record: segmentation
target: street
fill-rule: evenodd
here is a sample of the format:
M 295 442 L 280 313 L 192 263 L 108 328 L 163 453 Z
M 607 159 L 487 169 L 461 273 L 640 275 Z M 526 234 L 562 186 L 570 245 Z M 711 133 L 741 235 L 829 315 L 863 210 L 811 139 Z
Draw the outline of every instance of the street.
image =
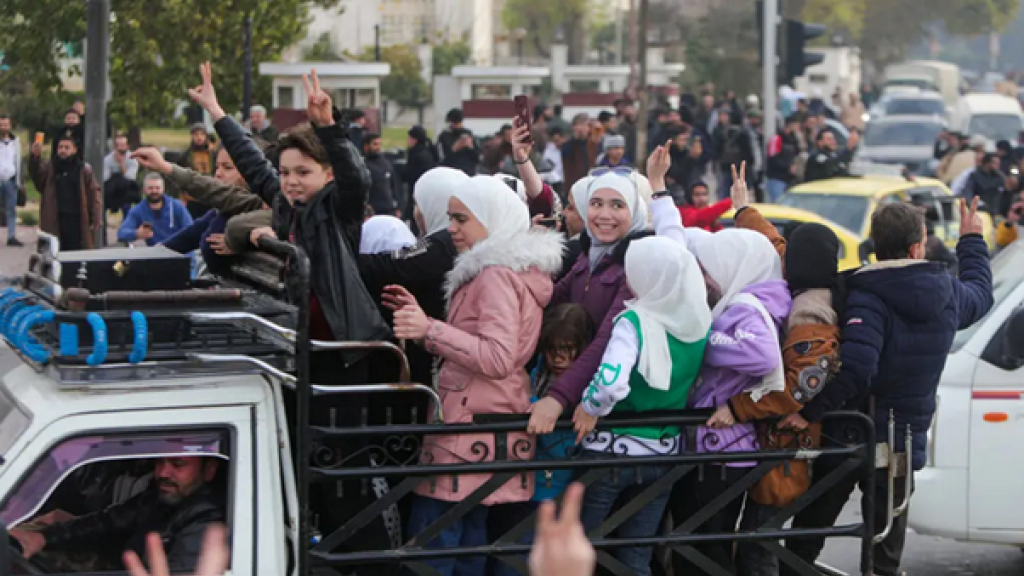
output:
M 949 540 L 919 535 L 911 533 L 908 537 L 903 569 L 911 576 L 1019 576 L 1024 574 L 1024 551 L 1010 547 L 960 543 Z M 827 545 L 821 561 L 833 567 L 852 575 L 857 573 L 859 561 L 859 542 L 851 539 L 833 539 Z M 18 237 L 27 245 L 23 248 L 0 248 L 0 273 L 7 276 L 24 273 L 28 255 L 34 248 L 36 236 L 34 228 L 19 227 Z M 0 375 L 18 365 L 19 359 L 4 346 L 0 345 Z M 850 523 L 858 521 L 860 514 L 858 501 L 859 493 L 855 494 L 844 511 L 841 522 Z

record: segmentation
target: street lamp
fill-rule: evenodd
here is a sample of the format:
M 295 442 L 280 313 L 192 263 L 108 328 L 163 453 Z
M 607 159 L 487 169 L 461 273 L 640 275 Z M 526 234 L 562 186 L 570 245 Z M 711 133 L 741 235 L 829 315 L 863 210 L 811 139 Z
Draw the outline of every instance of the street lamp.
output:
M 517 42 L 517 49 L 519 65 L 523 65 L 523 46 L 524 40 L 527 35 L 527 30 L 521 27 L 520 27 L 513 30 L 513 35 Z

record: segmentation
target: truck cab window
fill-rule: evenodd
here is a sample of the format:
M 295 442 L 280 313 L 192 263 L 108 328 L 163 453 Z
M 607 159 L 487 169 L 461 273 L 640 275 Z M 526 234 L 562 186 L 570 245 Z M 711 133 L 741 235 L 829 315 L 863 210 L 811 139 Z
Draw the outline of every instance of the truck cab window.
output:
M 11 543 L 46 573 L 76 573 L 123 569 L 121 558 L 124 550 L 133 550 L 145 558 L 145 534 L 156 531 L 163 537 L 172 566 L 185 571 L 193 570 L 202 538 L 208 525 L 227 521 L 229 451 L 226 433 L 213 431 L 163 431 L 150 433 L 82 436 L 66 440 L 53 448 L 24 478 L 0 511 L 0 520 L 10 527 Z

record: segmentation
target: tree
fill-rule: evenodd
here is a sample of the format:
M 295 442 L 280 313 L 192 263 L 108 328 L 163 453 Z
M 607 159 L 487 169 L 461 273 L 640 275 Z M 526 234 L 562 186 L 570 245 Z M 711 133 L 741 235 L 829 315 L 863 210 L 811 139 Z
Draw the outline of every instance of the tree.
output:
M 561 28 L 570 51 L 570 61 L 579 61 L 579 55 L 583 53 L 585 37 L 584 33 L 590 11 L 597 3 L 585 0 L 507 0 L 502 12 L 502 22 L 506 30 L 522 28 L 528 32 L 527 38 L 538 54 L 546 58 L 550 56 L 550 47 L 554 40 L 557 32 Z
M 219 96 L 226 110 L 237 109 L 241 104 L 244 19 L 251 15 L 253 31 L 252 51 L 254 64 L 278 59 L 282 51 L 304 37 L 310 6 L 315 5 L 331 8 L 341 0 L 226 0 L 220 3 L 201 0 L 165 0 L 161 2 L 138 2 L 134 0 L 112 0 L 111 44 L 110 49 L 111 113 L 116 124 L 132 127 L 168 120 L 177 102 L 186 98 L 186 88 L 198 82 L 198 64 L 209 59 L 214 66 Z M 76 40 L 85 36 L 85 2 L 67 2 L 63 0 L 4 0 L 16 17 L 0 19 L 0 50 L 9 56 L 13 76 L 26 79 L 38 94 L 63 91 L 57 60 L 63 56 L 62 42 Z M 269 100 L 271 82 L 254 71 L 254 92 L 257 100 Z
M 422 67 L 415 47 L 407 45 L 394 45 L 381 48 L 381 61 L 386 62 L 391 66 L 390 73 L 381 83 L 381 93 L 385 99 L 396 101 L 402 109 L 410 108 L 416 106 L 427 99 L 427 87 L 421 76 Z M 370 62 L 375 61 L 375 48 L 369 47 L 359 57 L 359 61 Z
M 443 76 L 449 75 L 455 66 L 466 64 L 470 61 L 472 54 L 472 49 L 464 38 L 456 41 L 446 40 L 442 43 L 434 45 L 433 49 L 432 66 L 433 74 Z
M 318 38 L 316 42 L 306 49 L 303 53 L 303 60 L 309 62 L 334 62 L 343 60 L 333 42 L 330 33 L 325 32 Z

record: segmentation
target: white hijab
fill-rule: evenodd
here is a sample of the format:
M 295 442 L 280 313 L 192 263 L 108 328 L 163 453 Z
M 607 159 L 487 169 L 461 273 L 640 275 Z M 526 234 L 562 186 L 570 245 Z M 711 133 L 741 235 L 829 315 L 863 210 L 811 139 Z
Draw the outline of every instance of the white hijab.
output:
M 359 250 L 361 254 L 379 254 L 399 250 L 416 244 L 416 239 L 406 224 L 396 217 L 384 215 L 379 215 L 372 217 L 363 223 Z
M 782 260 L 769 241 L 762 234 L 751 230 L 729 229 L 714 234 L 696 243 L 694 252 L 703 268 L 722 290 L 722 298 L 715 306 L 712 315 L 716 318 L 722 315 L 732 299 L 748 286 L 769 280 L 782 280 Z
M 589 193 L 588 192 L 590 183 L 595 179 L 593 176 L 585 176 L 577 181 L 571 188 L 570 193 L 577 212 L 581 215 L 581 218 L 585 221 L 588 208 Z
M 496 174 L 492 176 L 497 179 L 510 190 L 513 190 L 523 203 L 528 203 L 529 198 L 527 196 L 525 184 L 521 179 L 510 175 Z M 515 189 L 508 185 L 510 181 L 515 184 Z
M 422 213 L 426 229 L 422 232 L 424 236 L 431 235 L 447 228 L 449 222 L 447 212 L 449 199 L 456 187 L 470 178 L 462 171 L 446 167 L 437 167 L 426 172 L 418 179 L 415 185 L 413 195 L 416 203 Z
M 488 232 L 487 241 L 496 242 L 507 241 L 516 235 L 529 230 L 531 224 L 528 209 L 515 192 L 502 181 L 491 176 L 474 176 L 466 180 L 455 189 L 452 195 L 463 203 L 481 223 Z
M 637 369 L 651 387 L 660 390 L 668 390 L 671 383 L 672 365 L 667 334 L 683 342 L 692 343 L 707 337 L 713 319 L 706 300 L 706 289 L 701 270 L 692 254 L 679 243 L 669 238 L 653 236 L 632 241 L 625 255 L 625 272 L 627 280 L 636 298 L 625 303 L 626 308 L 636 313 L 639 318 L 642 344 Z
M 741 291 L 753 284 L 770 280 L 783 280 L 781 259 L 770 241 L 760 233 L 744 229 L 727 229 L 714 234 L 695 244 L 695 254 L 709 277 L 718 284 L 722 292 L 722 297 L 712 310 L 714 318 L 718 318 Z
M 622 238 L 614 242 L 605 244 L 599 242 L 589 228 L 589 210 L 590 200 L 597 191 L 604 189 L 610 189 L 616 192 L 624 199 L 631 216 L 631 225 L 627 235 L 646 229 L 648 222 L 648 216 L 647 205 L 643 200 L 633 180 L 628 177 L 610 172 L 594 179 L 590 183 L 587 189 L 587 196 L 585 206 L 585 212 L 581 212 L 591 242 L 591 246 L 588 254 L 590 268 L 592 272 L 602 258 L 616 247 Z

